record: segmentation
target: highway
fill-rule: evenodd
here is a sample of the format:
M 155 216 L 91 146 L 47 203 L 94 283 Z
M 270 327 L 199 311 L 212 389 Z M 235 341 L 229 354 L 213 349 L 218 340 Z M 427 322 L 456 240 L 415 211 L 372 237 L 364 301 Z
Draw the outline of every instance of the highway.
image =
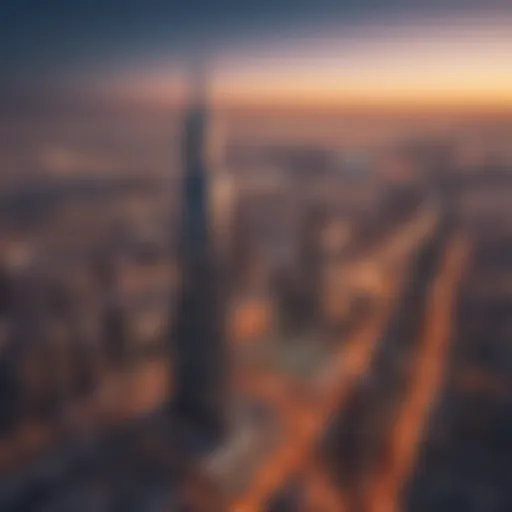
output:
M 307 469 L 311 459 L 313 449 L 333 412 L 341 410 L 355 383 L 367 372 L 373 353 L 393 309 L 393 299 L 396 295 L 401 284 L 403 269 L 412 252 L 435 228 L 437 217 L 436 212 L 430 208 L 411 221 L 374 253 L 371 260 L 389 270 L 391 262 L 396 269 L 402 264 L 402 271 L 392 279 L 387 280 L 388 287 L 385 294 L 386 299 L 374 311 L 372 315 L 359 332 L 355 333 L 351 339 L 345 340 L 331 358 L 327 371 L 328 379 L 322 374 L 317 382 L 310 384 L 313 390 L 319 386 L 311 399 L 299 395 L 287 381 L 286 377 L 263 375 L 260 380 L 257 376 L 240 377 L 238 384 L 243 387 L 244 383 L 255 392 L 263 393 L 266 399 L 271 401 L 280 415 L 286 433 L 283 437 L 285 441 L 257 471 L 248 489 L 233 501 L 230 510 L 234 512 L 258 512 L 263 510 L 275 492 L 279 490 L 291 476 Z M 340 496 L 331 498 L 339 504 Z
M 398 512 L 401 508 L 401 499 L 402 493 L 415 465 L 430 413 L 443 383 L 452 333 L 452 323 L 455 316 L 455 309 L 460 280 L 463 276 L 469 250 L 467 241 L 461 237 L 455 237 L 449 243 L 440 269 L 428 298 L 425 326 L 415 358 L 411 381 L 404 400 L 400 407 L 389 437 L 386 463 L 381 467 L 372 484 L 368 493 L 369 498 L 367 508 L 368 512 Z

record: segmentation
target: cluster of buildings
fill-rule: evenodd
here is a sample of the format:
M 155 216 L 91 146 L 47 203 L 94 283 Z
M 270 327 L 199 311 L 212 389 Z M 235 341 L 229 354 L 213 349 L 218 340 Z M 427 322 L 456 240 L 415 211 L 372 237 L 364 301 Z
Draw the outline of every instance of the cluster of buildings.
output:
M 60 178 L 7 190 L 0 198 L 4 232 L 0 273 L 0 443 L 0 447 L 19 445 L 0 465 L 7 479 L 0 486 L 0 509 L 10 511 L 105 510 L 155 510 L 226 511 L 230 497 L 248 487 L 259 464 L 283 441 L 282 411 L 274 404 L 240 389 L 237 383 L 270 371 L 291 380 L 315 373 L 356 326 L 363 323 L 376 303 L 385 300 L 389 276 L 370 256 L 386 245 L 389 236 L 425 210 L 442 211 L 434 228 L 401 272 L 407 281 L 367 372 L 351 391 L 348 401 L 325 429 L 319 452 L 324 472 L 349 499 L 351 510 L 364 510 L 366 482 L 380 467 L 394 416 L 411 378 L 410 363 L 423 327 L 426 296 L 438 267 L 444 245 L 456 225 L 478 237 L 473 274 L 462 292 L 453 362 L 437 415 L 433 418 L 423 460 L 407 493 L 410 510 L 431 510 L 426 504 L 455 492 L 454 504 L 478 500 L 489 510 L 500 510 L 506 493 L 499 490 L 509 464 L 503 454 L 510 443 L 505 428 L 510 419 L 507 337 L 510 333 L 508 257 L 510 231 L 505 228 L 492 239 L 497 207 L 507 210 L 507 193 L 495 194 L 511 184 L 505 166 L 494 163 L 485 169 L 455 169 L 453 147 L 444 143 L 412 143 L 366 153 L 306 144 L 243 143 L 234 136 L 213 168 L 206 135 L 209 111 L 200 90 L 195 93 L 185 115 L 181 139 L 183 178 L 116 179 L 105 182 Z M 101 419 L 90 429 L 69 428 L 69 412 L 76 403 L 93 403 L 112 376 L 129 377 L 147 360 L 163 363 L 165 391 L 155 406 L 108 425 Z M 292 510 L 302 483 L 290 481 L 268 505 L 270 510 Z M 18 433 L 36 423 L 50 432 L 37 449 L 26 450 L 27 438 Z M 447 467 L 455 475 L 468 466 L 469 453 L 483 463 L 465 480 L 448 485 Z M 66 443 L 49 442 L 62 429 Z M 488 416 L 471 415 L 472 404 Z M 474 489 L 462 499 L 467 484 Z M 89 416 L 95 404 L 83 408 Z

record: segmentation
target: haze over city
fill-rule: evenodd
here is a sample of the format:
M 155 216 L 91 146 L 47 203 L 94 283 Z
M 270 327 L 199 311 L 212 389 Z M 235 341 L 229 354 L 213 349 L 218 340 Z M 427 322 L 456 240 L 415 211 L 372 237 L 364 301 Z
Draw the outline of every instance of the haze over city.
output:
M 507 512 L 511 510 L 512 438 L 512 84 L 512 4 L 506 0 L 388 0 L 165 1 L 161 0 L 6 1 L 0 19 L 0 456 L 0 512 Z

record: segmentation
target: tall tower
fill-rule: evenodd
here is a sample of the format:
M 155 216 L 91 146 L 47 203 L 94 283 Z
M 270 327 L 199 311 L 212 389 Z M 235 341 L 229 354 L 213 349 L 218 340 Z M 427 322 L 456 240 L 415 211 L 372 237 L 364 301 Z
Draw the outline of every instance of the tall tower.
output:
M 321 296 L 321 273 L 322 267 L 320 243 L 320 233 L 325 220 L 326 213 L 321 205 L 306 205 L 305 210 L 300 222 L 299 231 L 298 263 L 302 280 L 302 319 L 306 328 L 317 327 L 319 316 L 319 308 Z
M 174 412 L 193 428 L 203 432 L 212 442 L 218 442 L 224 431 L 225 380 L 226 368 L 223 328 L 224 320 L 217 268 L 212 241 L 208 202 L 205 154 L 205 138 L 206 106 L 202 78 L 196 75 L 193 84 L 194 88 L 190 104 L 186 113 L 183 143 L 183 164 L 184 168 L 182 206 L 181 231 L 179 242 L 179 257 L 181 268 L 181 289 L 179 293 L 173 337 L 174 357 Z

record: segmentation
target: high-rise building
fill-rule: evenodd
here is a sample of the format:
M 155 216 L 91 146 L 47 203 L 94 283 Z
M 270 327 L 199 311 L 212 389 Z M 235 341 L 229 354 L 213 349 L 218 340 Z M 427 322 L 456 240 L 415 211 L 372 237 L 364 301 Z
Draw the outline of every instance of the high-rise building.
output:
M 178 417 L 203 433 L 213 442 L 217 442 L 223 435 L 225 419 L 224 411 L 226 370 L 225 366 L 224 325 L 221 291 L 219 287 L 217 267 L 212 241 L 208 202 L 205 151 L 205 141 L 206 105 L 201 83 L 195 83 L 194 95 L 186 114 L 183 145 L 183 164 L 184 168 L 181 231 L 178 249 L 181 269 L 181 289 L 179 293 L 173 337 L 174 359 L 174 399 L 173 408 Z
M 94 272 L 99 292 L 102 298 L 101 320 L 102 328 L 102 333 L 104 340 L 104 347 L 106 359 L 111 366 L 121 366 L 128 362 L 130 349 L 130 342 L 126 317 L 119 292 L 117 274 L 112 254 L 107 252 L 99 254 L 95 264 Z
M 238 197 L 234 209 L 233 222 L 231 228 L 231 258 L 229 259 L 230 269 L 233 285 L 241 290 L 246 286 L 251 267 L 257 255 L 253 237 L 251 235 L 251 224 L 247 199 Z
M 322 259 L 320 237 L 321 229 L 325 222 L 326 213 L 322 208 L 317 205 L 308 205 L 305 210 L 302 216 L 299 228 L 299 236 L 298 259 L 299 271 L 302 281 L 302 316 L 306 328 L 310 328 L 317 325 L 319 318 L 319 309 L 321 297 L 321 285 Z
M 281 328 L 285 337 L 294 337 L 301 332 L 317 328 L 319 320 L 319 310 L 322 290 L 321 285 L 322 257 L 319 237 L 324 220 L 324 212 L 318 209 L 307 207 L 305 211 L 300 218 L 297 237 L 297 253 L 295 265 L 280 268 L 274 275 L 274 286 L 278 307 Z
M 70 288 L 62 283 L 56 282 L 49 289 L 47 293 L 47 302 L 50 307 L 49 316 L 60 327 L 64 334 L 64 343 L 56 348 L 57 356 L 64 365 L 63 371 L 68 374 L 68 381 L 61 382 L 60 387 L 66 386 L 63 394 L 72 401 L 76 396 L 90 393 L 94 387 L 95 368 L 90 341 L 84 331 L 80 317 L 81 312 L 78 306 L 77 298 Z
M 44 280 L 31 261 L 19 259 L 16 264 L 21 263 L 18 268 L 12 268 L 12 307 L 10 317 L 10 359 L 15 379 L 20 387 L 20 414 L 39 419 L 48 419 L 54 416 L 59 411 L 61 403 L 55 353 L 45 309 L 46 291 Z
M 13 285 L 12 278 L 6 265 L 2 262 L 0 266 L 0 436 L 13 429 L 19 420 L 21 409 L 21 383 L 19 377 L 16 372 L 20 364 L 16 364 L 19 359 L 17 351 L 13 344 L 12 336 L 8 327 L 10 323 L 10 315 L 12 311 L 13 303 Z

